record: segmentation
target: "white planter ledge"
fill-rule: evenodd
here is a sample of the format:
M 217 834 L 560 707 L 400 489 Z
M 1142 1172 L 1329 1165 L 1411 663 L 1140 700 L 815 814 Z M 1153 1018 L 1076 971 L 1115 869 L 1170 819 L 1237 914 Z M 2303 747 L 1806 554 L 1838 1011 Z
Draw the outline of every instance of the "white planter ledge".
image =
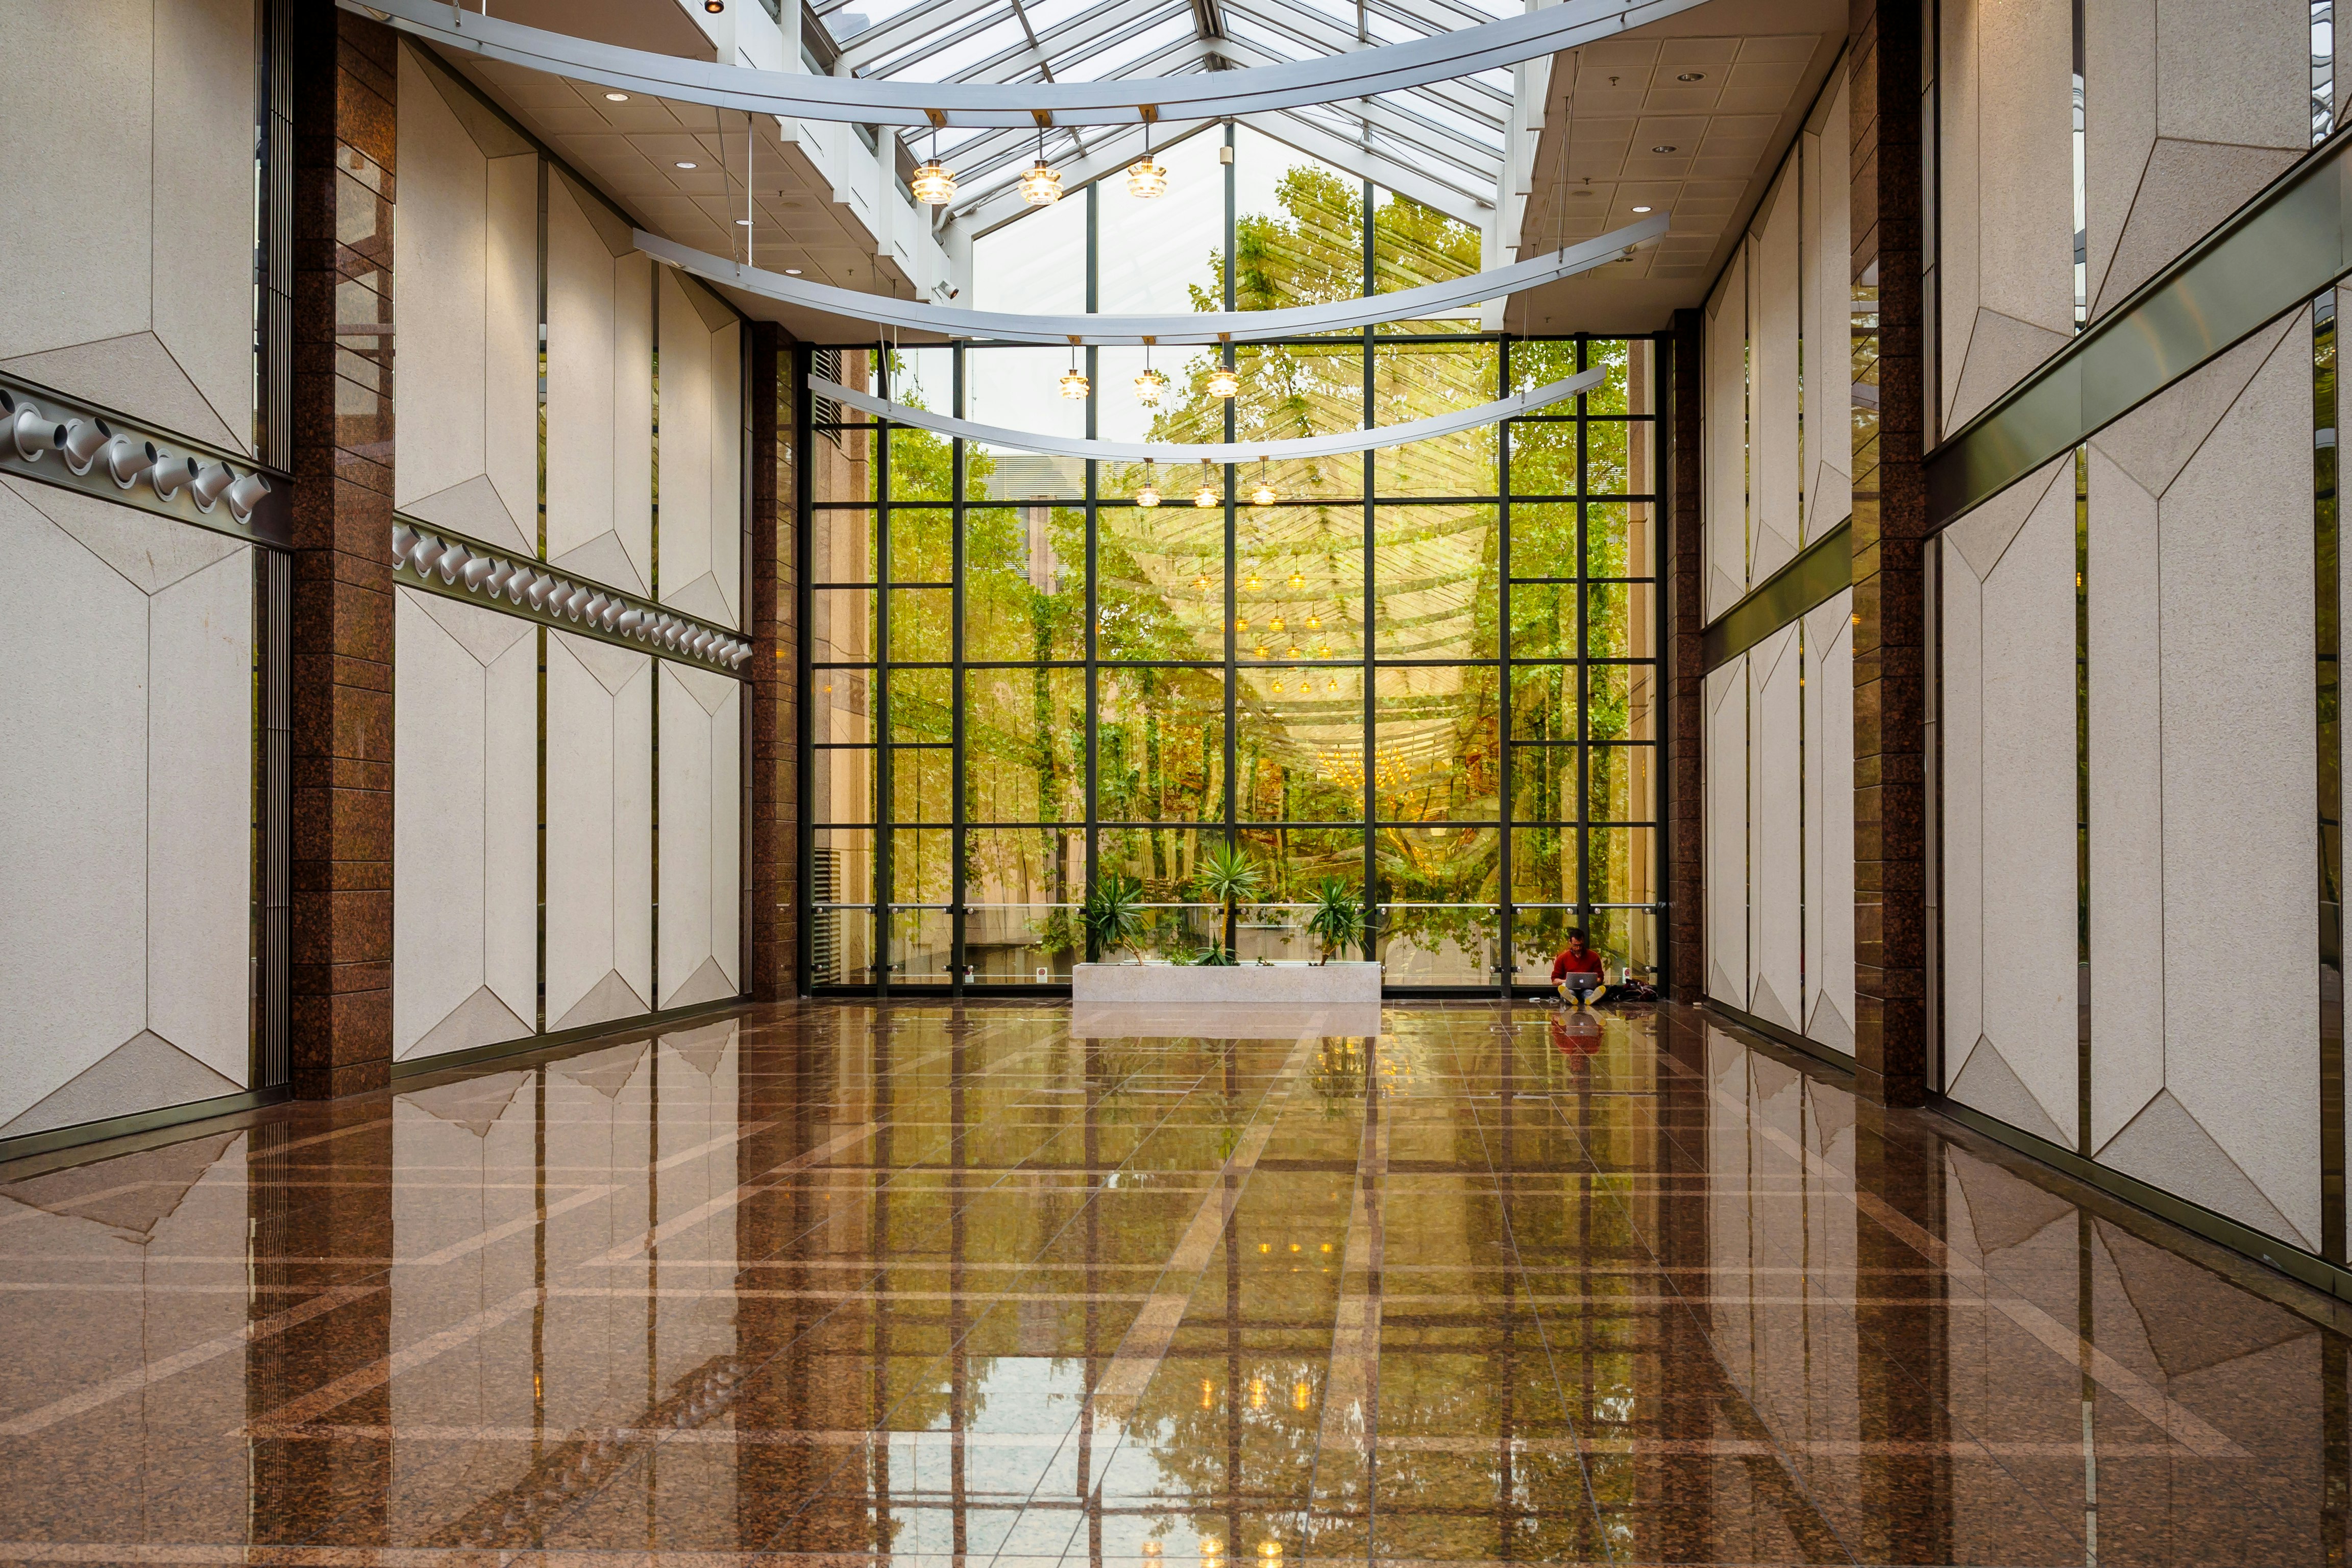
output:
M 1075 965 L 1073 975 L 1073 1032 L 1087 1037 L 1297 1038 L 1304 1035 L 1367 1036 L 1381 1033 L 1381 963 L 1365 962 L 1336 962 L 1316 966 L 1298 963 L 1224 966 L 1101 963 Z

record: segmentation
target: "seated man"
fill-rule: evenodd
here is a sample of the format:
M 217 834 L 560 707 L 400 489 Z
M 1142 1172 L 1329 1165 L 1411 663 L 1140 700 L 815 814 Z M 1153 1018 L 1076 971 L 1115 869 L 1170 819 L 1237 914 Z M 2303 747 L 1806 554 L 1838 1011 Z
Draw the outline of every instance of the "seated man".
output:
M 1570 928 L 1567 947 L 1556 956 L 1551 977 L 1564 1004 L 1582 1005 L 1611 1000 L 1611 988 L 1606 985 L 1602 956 L 1589 946 L 1586 932 L 1580 928 Z

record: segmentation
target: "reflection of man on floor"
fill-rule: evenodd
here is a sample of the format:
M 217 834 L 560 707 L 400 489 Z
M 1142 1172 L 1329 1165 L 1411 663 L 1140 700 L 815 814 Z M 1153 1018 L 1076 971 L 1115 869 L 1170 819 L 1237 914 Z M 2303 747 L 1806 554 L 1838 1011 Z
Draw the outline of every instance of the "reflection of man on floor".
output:
M 1581 1006 L 1611 1000 L 1611 991 L 1605 982 L 1602 957 L 1589 946 L 1586 932 L 1580 928 L 1570 928 L 1568 933 L 1568 946 L 1556 956 L 1551 978 L 1564 1004 Z

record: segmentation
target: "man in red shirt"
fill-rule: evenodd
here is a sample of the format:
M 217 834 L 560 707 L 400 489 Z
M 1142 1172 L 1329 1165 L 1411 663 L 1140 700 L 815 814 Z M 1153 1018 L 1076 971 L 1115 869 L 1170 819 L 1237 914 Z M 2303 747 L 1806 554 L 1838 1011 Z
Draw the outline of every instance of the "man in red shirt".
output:
M 1589 946 L 1586 932 L 1580 928 L 1570 928 L 1568 933 L 1568 946 L 1556 956 L 1551 977 L 1564 1004 L 1575 1005 L 1610 1000 L 1602 957 Z

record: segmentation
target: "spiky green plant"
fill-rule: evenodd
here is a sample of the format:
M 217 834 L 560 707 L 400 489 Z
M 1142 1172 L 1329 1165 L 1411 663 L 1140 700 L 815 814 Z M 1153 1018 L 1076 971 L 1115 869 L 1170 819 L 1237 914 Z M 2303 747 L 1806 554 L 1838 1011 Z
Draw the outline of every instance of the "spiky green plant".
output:
M 1348 946 L 1363 942 L 1367 918 L 1364 901 L 1351 888 L 1337 878 L 1326 878 L 1314 891 L 1307 930 L 1318 942 L 1323 957 L 1318 962 L 1328 962 L 1336 950 L 1343 955 Z
M 1143 889 L 1139 880 L 1113 871 L 1090 888 L 1081 909 L 1087 931 L 1098 955 L 1134 946 L 1144 931 Z
M 1254 900 L 1263 886 L 1263 871 L 1238 844 L 1229 842 L 1211 847 L 1195 864 L 1194 879 L 1203 895 L 1223 904 L 1223 962 L 1233 963 L 1236 943 L 1237 904 Z

